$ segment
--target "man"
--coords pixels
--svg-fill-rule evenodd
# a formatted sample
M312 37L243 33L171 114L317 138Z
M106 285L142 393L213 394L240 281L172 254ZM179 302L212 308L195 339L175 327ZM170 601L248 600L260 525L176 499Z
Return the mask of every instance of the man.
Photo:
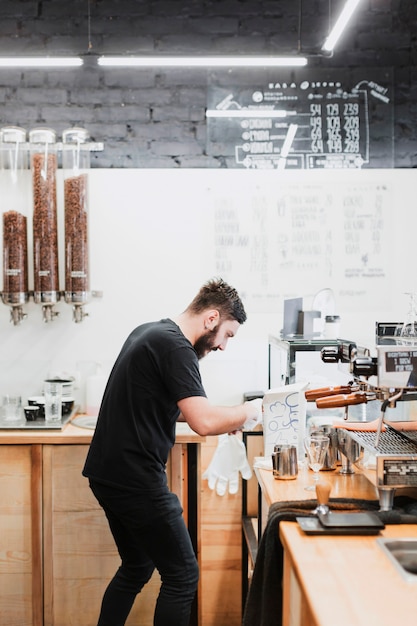
M137 595L150 578L155 568L159 571L162 583L155 611L154 626L188 626L191 607L198 581L198 566L177 496L168 490L165 467L168 455L175 441L175 428L178 418L185 420L194 431L202 436L228 433L247 427L252 428L260 419L258 402L248 402L232 407L211 406L202 385L198 361L212 350L224 350L229 339L235 336L239 327L247 319L244 307L235 289L220 279L207 282L200 290L187 309L174 320L166 319L140 325L128 337L114 365L105 390L96 427L83 472L89 478L91 489L104 510L122 561L121 565L105 591L98 626L123 626Z

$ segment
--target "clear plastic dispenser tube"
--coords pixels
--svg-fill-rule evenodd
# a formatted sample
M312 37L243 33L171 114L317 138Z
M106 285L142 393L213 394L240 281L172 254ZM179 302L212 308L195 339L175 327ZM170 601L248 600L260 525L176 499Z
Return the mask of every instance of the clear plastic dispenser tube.
M45 305L44 312L45 321L49 321L52 315L52 307L59 299L58 238L57 209L57 193L56 176L58 164L57 157L56 134L54 130L47 128L36 128L29 132L31 170L32 174L33 198L33 254L34 276L34 302Z
M0 129L0 152L1 176L3 181L1 198L2 208L3 243L3 283L2 300L4 304L11 306L11 319L16 324L20 323L25 316L21 306L27 302L29 297L28 272L28 211L30 205L29 186L29 168L25 129L18 127L9 126Z
M89 138L87 130L83 128L73 128L63 131L63 148L62 157L64 182L65 232L65 301L74 306L74 321L79 322L85 316L82 306L88 302L90 298L89 251L88 212L88 173L90 166L90 150L87 142Z

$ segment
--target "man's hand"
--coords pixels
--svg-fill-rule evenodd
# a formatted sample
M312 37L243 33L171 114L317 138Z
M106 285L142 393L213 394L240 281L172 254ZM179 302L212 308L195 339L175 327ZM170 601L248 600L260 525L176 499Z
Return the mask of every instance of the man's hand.
M262 408L262 398L256 398L256 399L244 402L244 406L246 411L247 416L246 420L243 425L243 430L253 430L258 424L262 422L263 415Z

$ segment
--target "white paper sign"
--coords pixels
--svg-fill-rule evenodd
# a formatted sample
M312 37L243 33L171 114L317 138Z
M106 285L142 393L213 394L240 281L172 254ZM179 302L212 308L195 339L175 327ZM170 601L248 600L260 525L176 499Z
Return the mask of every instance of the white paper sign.
M270 457L274 449L274 446L278 444L289 444L297 446L299 459L303 458L304 454L303 441L306 423L306 407L307 403L305 397L304 392L308 385L308 382L304 382L284 386L279 388L268 390L264 396L263 401L263 411L264 457Z

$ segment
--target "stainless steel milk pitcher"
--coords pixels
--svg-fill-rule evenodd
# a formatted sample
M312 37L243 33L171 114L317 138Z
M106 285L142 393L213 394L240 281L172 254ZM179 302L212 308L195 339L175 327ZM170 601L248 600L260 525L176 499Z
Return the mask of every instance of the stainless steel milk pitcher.
M286 444L279 444L274 446L274 451L272 454L272 458L273 474L276 479L288 480L296 478L298 473L297 448L294 445Z

